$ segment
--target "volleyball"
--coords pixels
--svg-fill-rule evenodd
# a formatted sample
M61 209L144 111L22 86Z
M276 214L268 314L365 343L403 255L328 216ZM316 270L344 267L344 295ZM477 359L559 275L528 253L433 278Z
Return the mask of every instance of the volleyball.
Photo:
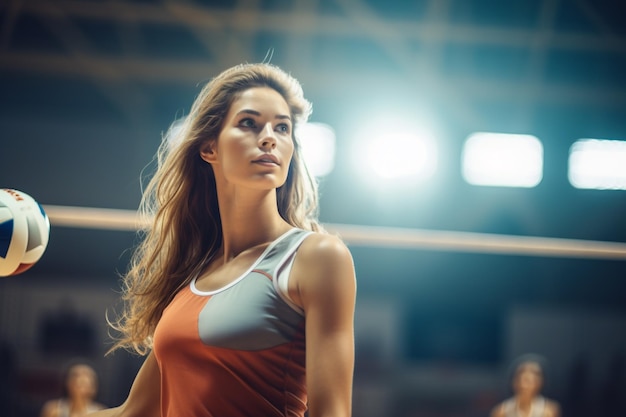
M19 274L31 268L42 256L46 249L49 238L50 226L48 217L43 208L36 200L26 193L14 189L2 188L0 192L0 278Z

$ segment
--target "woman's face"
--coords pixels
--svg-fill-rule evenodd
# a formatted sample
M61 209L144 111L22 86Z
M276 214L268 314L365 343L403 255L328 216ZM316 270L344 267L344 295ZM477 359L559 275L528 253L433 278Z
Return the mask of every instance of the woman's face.
M67 387L70 397L86 397L90 398L94 397L97 391L97 380L95 371L89 365L75 365L70 370L68 374Z
M201 155L204 160L212 164L217 179L221 177L229 183L260 189L279 188L286 180L294 148L292 133L293 128L289 106L279 92L267 87L255 87L243 91L232 103L223 123L223 127L216 141L202 151Z
M532 362L528 362L520 365L517 370L514 381L514 388L517 394L537 395L541 389L543 381L543 376L541 368L537 363Z

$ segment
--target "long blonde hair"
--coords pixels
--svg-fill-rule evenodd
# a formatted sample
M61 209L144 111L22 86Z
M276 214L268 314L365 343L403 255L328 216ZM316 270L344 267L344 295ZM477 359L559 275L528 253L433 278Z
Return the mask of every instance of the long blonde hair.
M206 84L194 102L189 114L181 125L174 141L164 138L156 155L157 169L145 188L139 210L150 226L141 232L141 240L134 252L127 272L123 278L122 298L125 309L109 324L120 333L111 351L121 347L143 355L152 348L152 336L163 311L179 290L190 282L211 260L222 244L222 228L212 167L201 159L200 151L207 142L217 139L230 105L243 91L253 87L270 87L282 95L290 109L295 133L298 124L306 122L311 112L311 104L304 98L301 86L297 80L276 66L264 64L242 64L226 70ZM317 220L318 210L317 184L304 165L297 137L293 134L294 152L285 184L277 189L277 204L280 215L292 226L315 231L323 231Z

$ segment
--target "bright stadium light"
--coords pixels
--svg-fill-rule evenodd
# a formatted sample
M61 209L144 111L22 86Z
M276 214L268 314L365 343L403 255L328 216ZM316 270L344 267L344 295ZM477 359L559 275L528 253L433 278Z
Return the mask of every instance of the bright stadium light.
M330 126L322 123L318 123L308 122L298 127L296 133L302 148L303 157L308 168L313 175L319 178L329 174L334 169L335 151L335 132Z
M367 179L379 184L399 181L404 184L409 183L414 184L421 183L433 176L437 168L438 152L433 133L423 128L415 127L405 119L397 122L392 119L370 123L370 128L364 128L356 137L353 154L355 166Z
M483 132L478 132L470 135L465 142L462 155L462 174L466 182L474 185L530 188L539 184L543 176L543 147L539 139L532 135L510 134Z
M591 139L580 139L573 144L570 149L568 168L568 178L573 187L583 189L618 190L626 190L626 141Z

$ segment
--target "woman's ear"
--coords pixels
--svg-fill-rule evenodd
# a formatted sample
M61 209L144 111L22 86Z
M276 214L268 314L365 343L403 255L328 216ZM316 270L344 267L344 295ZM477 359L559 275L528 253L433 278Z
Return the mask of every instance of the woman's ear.
M216 140L212 140L207 142L201 147L200 151L200 155L203 160L209 163L213 163L216 162L217 154L215 151L216 145Z

